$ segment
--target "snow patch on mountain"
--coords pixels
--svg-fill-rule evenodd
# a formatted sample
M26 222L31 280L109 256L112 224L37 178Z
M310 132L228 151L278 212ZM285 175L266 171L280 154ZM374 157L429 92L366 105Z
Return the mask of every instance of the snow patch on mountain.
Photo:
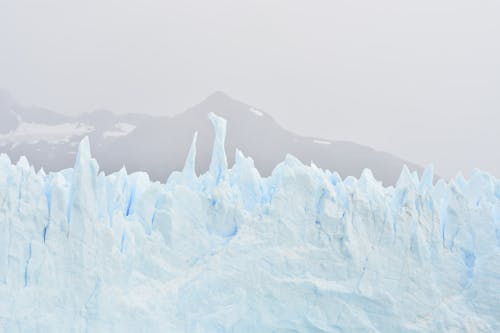
M103 137L116 137L125 136L131 133L136 127L137 126L127 123L122 122L115 124L113 128L111 130L103 132Z
M251 106L250 111L260 117L261 117L265 114L263 112L252 107Z
M50 144L66 143L70 142L73 138L80 138L86 134L90 133L96 129L92 126L87 124L77 122L71 123L64 123L51 125L47 124L31 122L26 122L20 121L19 125L13 130L5 134L0 134L0 145L4 145L35 144L39 142L46 142Z
M329 145L332 143L329 141L322 140L316 139L314 139L313 142L319 144L325 145Z

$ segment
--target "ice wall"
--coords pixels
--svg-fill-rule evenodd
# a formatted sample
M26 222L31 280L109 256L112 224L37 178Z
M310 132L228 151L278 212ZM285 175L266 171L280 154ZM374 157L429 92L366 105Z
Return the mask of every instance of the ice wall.
M171 174L166 185L150 181L146 173L127 174L126 169L110 175L100 174L97 162L91 158L88 139L81 141L74 168L53 173L36 172L23 157L15 166L6 155L0 155L0 331L13 332L395 332L500 332L500 180L478 171L468 181L460 176L448 183L440 181L433 185L432 169L428 167L421 179L404 168L396 187L383 188L366 169L359 179L349 177L343 180L335 173L304 165L292 156L277 166L270 177L262 178L249 158L238 152L235 165L228 169L224 148L225 120L211 114L211 120L217 132L211 168L201 176L195 175L196 134L183 171Z

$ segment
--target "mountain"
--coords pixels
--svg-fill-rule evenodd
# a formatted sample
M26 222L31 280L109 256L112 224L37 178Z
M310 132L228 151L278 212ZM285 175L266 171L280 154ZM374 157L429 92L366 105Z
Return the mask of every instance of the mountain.
M173 117L138 114L117 115L104 109L74 117L65 116L42 108L24 107L15 102L6 92L0 94L0 152L7 153L14 161L25 155L36 168L42 167L46 170L55 171L73 166L78 143L85 136L89 136L94 156L99 162L102 169L108 173L119 170L124 164L129 172L147 171L153 179L164 181L172 171L182 169L194 132L198 132L196 169L199 174L207 170L211 156L214 133L207 116L211 111L228 120L226 149L230 166L234 163L235 149L240 149L245 155L253 157L256 166L262 175L269 175L275 166L288 154L292 154L306 164L313 162L319 167L336 171L342 176L359 176L364 168L370 168L376 177L388 185L394 185L405 163L410 169L421 172L420 166L360 144L346 141L334 141L298 135L284 129L268 114L249 105L235 100L221 92L216 92L197 105Z

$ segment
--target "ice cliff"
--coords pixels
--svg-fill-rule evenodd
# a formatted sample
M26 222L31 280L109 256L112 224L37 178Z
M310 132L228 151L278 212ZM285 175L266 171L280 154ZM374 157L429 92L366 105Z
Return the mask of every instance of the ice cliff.
M196 135L182 171L171 174L166 184L150 181L146 173L127 174L125 169L110 175L104 175L91 155L88 139L81 142L74 168L48 174L34 170L24 158L14 165L5 154L0 156L0 332L409 332L500 332L500 180L478 171L467 180L459 176L449 182L433 182L432 168L427 168L421 178L404 168L396 186L385 188L366 169L358 180L352 177L342 180L336 173L305 165L290 155L276 167L270 177L262 178L254 167L252 159L237 151L235 164L228 169L224 148L226 120L210 114L216 134L210 170L198 177L195 172Z

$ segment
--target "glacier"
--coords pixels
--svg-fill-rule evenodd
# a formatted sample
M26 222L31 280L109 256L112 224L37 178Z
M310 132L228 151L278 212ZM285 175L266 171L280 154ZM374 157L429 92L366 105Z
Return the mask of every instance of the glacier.
M73 168L51 173L35 170L24 157L14 165L6 155L0 155L0 331L9 332L500 332L500 181L491 175L477 170L468 180L460 175L449 181L434 181L432 166L428 167L421 177L404 168L396 185L385 187L366 169L359 178L349 177L343 179L336 173L305 165L290 155L267 177L261 177L251 158L238 151L234 165L228 166L224 146L226 121L214 114L209 114L216 133L211 164L208 171L200 176L195 173L196 133L183 170L171 174L166 183L152 182L146 173L127 174L126 168L106 176L91 156L89 139L82 139Z

